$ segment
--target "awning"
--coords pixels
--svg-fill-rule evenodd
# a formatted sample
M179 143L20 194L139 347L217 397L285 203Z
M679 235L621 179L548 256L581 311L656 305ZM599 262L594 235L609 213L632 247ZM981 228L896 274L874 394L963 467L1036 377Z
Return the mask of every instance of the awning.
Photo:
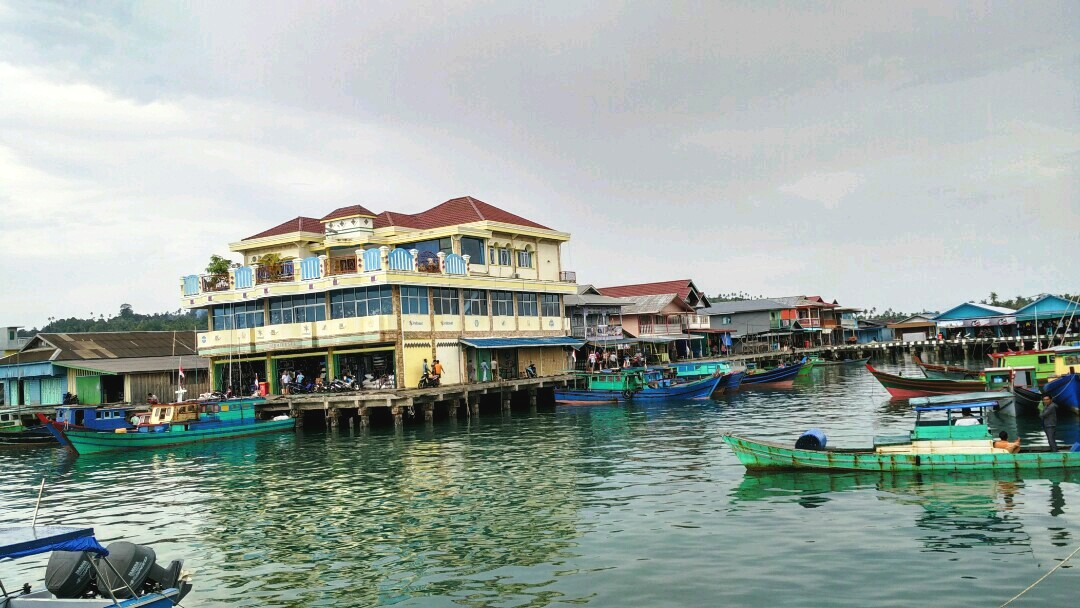
M584 343L582 340L570 337L518 337L514 338L460 338L461 343L474 348L489 349L535 347L571 347L577 349L582 347Z
M181 357L174 356L107 359L89 359L54 361L53 365L98 373L105 375L154 372L176 371L180 365L186 370L204 370L209 368L209 359L188 355Z
M735 329L713 329L692 329L688 330L692 333L711 334L732 333L736 331Z

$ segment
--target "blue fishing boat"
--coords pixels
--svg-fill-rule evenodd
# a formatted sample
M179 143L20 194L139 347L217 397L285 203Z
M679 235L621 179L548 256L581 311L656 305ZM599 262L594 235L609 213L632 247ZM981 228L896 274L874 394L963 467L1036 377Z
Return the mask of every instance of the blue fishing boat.
M792 365L784 366L756 373L748 373L742 380L741 384L743 388L792 388L795 377L806 363L805 357L800 363Z
M672 366L678 378L690 381L720 375L722 379L713 395L730 394L738 391L740 385L746 374L743 368L736 369L732 363L725 361L708 361L704 362L689 362L677 363Z
M658 370L625 369L623 370L581 374L578 380L579 388L556 388L555 393L555 402L568 404L612 403L634 401L676 399L706 399L710 397L725 376L712 376L691 382L679 383L663 376Z
M1048 394L1058 406L1071 411L1073 413L1080 413L1080 374L1070 373L1059 377L1047 383L1042 390L1043 394Z
M155 552L148 547L122 541L103 547L96 539L92 528L49 526L29 527L0 527L0 562L52 552L45 573L45 589L31 592L31 585L25 584L10 591L0 581L0 608L108 608L169 608L178 605L191 588L189 576L182 568L183 561L175 561L164 567L157 564Z
M259 398L211 402L189 402L152 405L150 413L142 415L137 425L128 425L111 430L96 430L79 427L66 427L57 421L48 427L62 444L80 454L108 451L145 449L291 430L295 429L295 421L286 415L267 420L259 419L254 406L266 400Z
M739 391L742 382L746 375L745 370L741 370L737 371L733 371L725 376L718 390L723 394L730 395Z
M106 405L102 406L73 404L58 406L55 415L55 422L67 428L79 428L98 431L112 431L129 426L129 420L133 415L147 411L149 406L119 405Z

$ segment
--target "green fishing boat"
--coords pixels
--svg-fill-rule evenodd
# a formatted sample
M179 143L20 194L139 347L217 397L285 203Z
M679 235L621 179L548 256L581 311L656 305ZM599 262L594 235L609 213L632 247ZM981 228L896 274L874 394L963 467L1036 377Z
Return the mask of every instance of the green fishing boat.
M920 406L915 408L916 418L915 427L908 435L875 437L873 447L850 449L827 447L824 433L814 428L801 436L793 447L770 441L754 440L728 434L723 437L747 469L806 469L836 471L954 471L1008 469L1059 469L1080 467L1080 451L1050 451L1047 446L1024 447L1015 453L992 436L983 417L985 410L997 406L996 400L987 402ZM956 415L965 410L978 411L979 415Z

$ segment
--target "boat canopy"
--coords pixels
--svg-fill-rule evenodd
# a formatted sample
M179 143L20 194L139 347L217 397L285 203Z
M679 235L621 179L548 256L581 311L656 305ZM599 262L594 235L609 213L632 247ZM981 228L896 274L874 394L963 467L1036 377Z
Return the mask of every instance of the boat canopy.
M973 409L986 409L993 408L998 406L998 402L994 401L980 402L958 403L946 405L935 405L919 406L915 407L915 412L954 410Z
M84 528L52 526L42 527L0 527L0 559L11 559L54 551L89 551L107 557L108 551L95 539L93 528Z

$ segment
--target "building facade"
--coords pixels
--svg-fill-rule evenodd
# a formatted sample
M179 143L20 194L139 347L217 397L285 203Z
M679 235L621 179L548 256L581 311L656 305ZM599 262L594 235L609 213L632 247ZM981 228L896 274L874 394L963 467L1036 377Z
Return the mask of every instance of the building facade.
M468 196L450 200L419 214L374 213L359 205L338 209L319 219L299 217L229 245L232 251L243 256L243 264L216 275L190 275L182 278L182 306L209 310L207 328L198 337L199 352L212 359L215 386L222 387L227 369L238 369L239 382L246 386L257 377L276 391L284 371L301 371L309 378L333 378L346 374L383 380L399 387L416 387L424 364L438 359L444 368L443 384L482 379L493 366L504 377L516 377L531 363L545 376L566 369L568 349L582 342L568 337L563 297L577 292L574 274L561 268L561 247L571 237Z

